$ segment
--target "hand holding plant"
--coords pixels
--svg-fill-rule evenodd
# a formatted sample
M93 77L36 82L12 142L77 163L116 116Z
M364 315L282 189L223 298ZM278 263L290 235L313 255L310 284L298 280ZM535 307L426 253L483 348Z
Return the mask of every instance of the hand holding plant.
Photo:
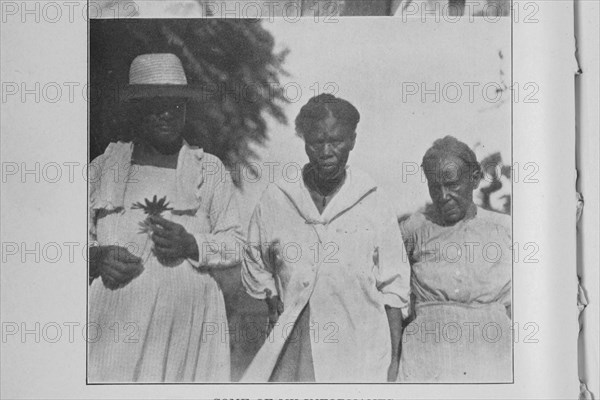
M138 202L132 205L132 209L142 209L147 216L145 220L140 223L141 228L140 233L145 233L154 244L153 248L153 252L161 264L171 266L177 265L181 263L183 259L188 258L198 260L198 248L194 236L187 232L183 226L162 217L163 212L171 210L167 201L166 196L160 199L155 195L151 201L144 199L145 204Z

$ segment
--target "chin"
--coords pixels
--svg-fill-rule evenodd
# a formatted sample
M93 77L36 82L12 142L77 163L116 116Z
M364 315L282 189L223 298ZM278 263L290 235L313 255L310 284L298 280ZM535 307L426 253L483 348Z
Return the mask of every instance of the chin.
M329 180L337 178L341 174L341 170L340 169L336 169L331 171L324 170L320 170L319 172L319 176L326 180Z
M460 215L454 215L446 216L442 215L442 218L445 223L445 224L450 225L456 224L464 218L464 214Z
M179 150L181 147L183 143L181 137L179 137L172 140L166 141L168 140L163 140L156 143L157 147L158 150L165 153L172 153Z

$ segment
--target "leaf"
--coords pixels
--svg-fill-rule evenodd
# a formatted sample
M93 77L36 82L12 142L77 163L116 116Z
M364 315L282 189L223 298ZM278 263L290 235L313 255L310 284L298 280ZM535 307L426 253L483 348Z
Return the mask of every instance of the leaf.
M160 216L163 212L168 211L174 208L169 207L169 203L166 196L158 200L156 195L154 195L152 201L150 201L146 198L144 199L145 205L140 202L133 203L130 209L143 209L144 213L149 215Z

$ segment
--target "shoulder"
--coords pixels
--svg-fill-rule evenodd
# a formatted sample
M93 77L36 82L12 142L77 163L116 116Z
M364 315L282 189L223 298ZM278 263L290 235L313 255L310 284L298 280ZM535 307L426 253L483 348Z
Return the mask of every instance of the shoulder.
M347 170L351 175L352 180L353 184L363 188L377 188L378 186L374 179L371 176L371 175L359 168L353 166L349 166Z
M194 170L193 174L201 175L204 182L209 187L217 188L222 187L234 186L233 180L230 171L218 157L210 153L204 152L200 149L193 150L195 157L187 157L188 159L192 158L194 160L189 164L183 163L185 168L188 164L190 168ZM198 165L198 168L192 168L192 165Z
M279 187L274 183L269 183L260 195L258 200L253 208L252 215L252 220L259 221L261 225L266 224L267 219L269 221L277 220L278 210L281 206L284 195Z
M399 222L400 226L403 236L411 236L415 234L419 231L423 229L429 222L422 210L419 210L400 220Z
M478 207L477 212L477 217L489 224L495 225L499 228L509 232L511 231L512 219L510 215L505 214L488 210Z
M359 198L367 199L367 203L372 207L382 208L386 210L392 209L390 198L386 192L367 172L355 167L348 167L347 172L347 184L352 186L351 190L352 196Z
M213 164L220 167L223 166L224 168L224 165L220 158L210 153L203 151L202 152L201 162L209 164Z
M89 187L100 186L103 179L115 179L113 172L109 173L110 169L114 171L114 173L119 174L129 169L129 165L131 161L131 155L133 147L133 142L110 142L102 154L93 159L87 167L87 179Z
M98 156L91 161L91 164L99 167L103 167L108 160L112 159L117 160L122 158L125 156L130 154L133 144L132 142L126 142L118 141L118 142L110 142L104 151L104 153Z
M220 158L210 153L205 152L201 150L193 150L198 153L197 156L197 162L201 164L204 174L212 175L222 177L229 175L231 174Z
M260 195L258 205L262 205L267 207L271 207L275 204L279 202L284 196L283 190L279 187L278 182L270 182L266 187Z

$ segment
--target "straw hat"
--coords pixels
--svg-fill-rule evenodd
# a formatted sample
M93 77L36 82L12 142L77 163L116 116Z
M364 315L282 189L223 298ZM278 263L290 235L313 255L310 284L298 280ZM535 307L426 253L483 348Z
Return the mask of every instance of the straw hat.
M123 101L132 101L146 98L161 97L188 98L199 96L199 89L188 85L186 76L181 61L176 55L168 53L154 53L141 55L136 57L131 64L129 75L129 84L125 89L123 95Z

